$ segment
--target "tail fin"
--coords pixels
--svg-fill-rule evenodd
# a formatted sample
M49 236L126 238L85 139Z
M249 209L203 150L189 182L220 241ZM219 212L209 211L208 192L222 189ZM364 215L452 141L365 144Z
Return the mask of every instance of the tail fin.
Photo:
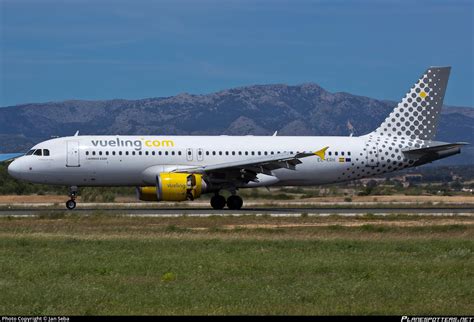
M435 136L437 128L439 116L442 106L447 85L451 67L430 67L424 73L413 87L409 91L402 100L392 112L385 120L372 134L389 137L405 137L411 139L432 140Z

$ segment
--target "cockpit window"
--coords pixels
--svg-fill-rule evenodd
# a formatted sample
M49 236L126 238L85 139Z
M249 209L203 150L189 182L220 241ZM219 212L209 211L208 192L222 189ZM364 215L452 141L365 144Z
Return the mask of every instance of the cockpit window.
M44 149L43 152L43 156L49 156L50 154L49 150L48 149Z
M34 153L34 155L38 156L42 156L42 150L41 149L37 149Z
M32 155L35 151L36 150L31 150L27 152L26 155Z

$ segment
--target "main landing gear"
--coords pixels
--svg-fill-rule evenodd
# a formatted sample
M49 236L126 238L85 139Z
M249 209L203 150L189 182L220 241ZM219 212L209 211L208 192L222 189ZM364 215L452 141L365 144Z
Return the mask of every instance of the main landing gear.
M240 210L243 204L243 201L241 197L237 195L232 195L227 198L227 202L226 200L223 196L216 193L211 199L210 203L211 203L212 208L216 210L220 210L224 208L227 203L227 207L231 210Z
M69 194L68 194L70 198L71 199L66 202L66 208L70 210L74 209L76 207L76 203L75 200L77 197L78 191L78 187L76 186L71 186L69 190Z

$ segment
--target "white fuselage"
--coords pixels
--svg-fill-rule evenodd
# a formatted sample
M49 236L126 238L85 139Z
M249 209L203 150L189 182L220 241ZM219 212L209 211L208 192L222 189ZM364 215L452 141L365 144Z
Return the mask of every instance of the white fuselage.
M357 179L392 171L412 165L413 161L404 159L400 143L389 141L385 137L382 141L370 142L368 137L309 137L259 136L75 136L52 139L38 144L31 149L49 149L49 156L26 155L15 160L9 167L10 174L17 178L36 183L52 184L72 186L139 186L154 185L156 173L171 171L182 168L210 165L253 159L286 152L313 152L328 146L323 158L316 155L300 159L302 163L296 165L295 169L280 168L272 171L272 175L258 174L258 181L243 184L240 188L276 185L317 185Z

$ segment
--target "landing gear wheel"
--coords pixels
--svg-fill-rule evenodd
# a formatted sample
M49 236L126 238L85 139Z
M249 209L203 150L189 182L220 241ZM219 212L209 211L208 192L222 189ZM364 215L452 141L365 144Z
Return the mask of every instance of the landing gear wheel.
M243 202L242 198L241 197L236 195L231 195L233 196L229 196L227 200L227 205L229 209L234 210L238 210L242 208Z
M214 195L211 199L210 203L211 203L212 208L216 210L220 210L224 208L226 204L226 201L224 197L220 195Z
M76 203L75 200L77 197L78 191L78 187L76 186L71 186L69 189L69 193L68 193L70 198L71 199L66 202L66 208L70 210L74 209L76 207Z
M76 203L75 201L71 199L72 200L68 200L66 203L66 205L67 209L71 210L75 208L76 207Z

